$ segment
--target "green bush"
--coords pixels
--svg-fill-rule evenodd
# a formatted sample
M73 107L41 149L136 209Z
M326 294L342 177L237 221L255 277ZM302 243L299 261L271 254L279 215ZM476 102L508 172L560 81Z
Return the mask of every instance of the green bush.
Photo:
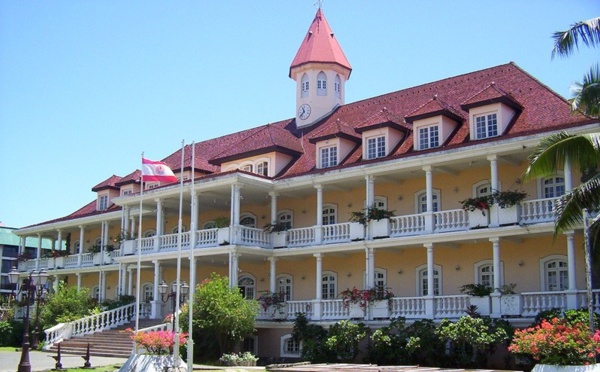
M88 316L95 306L95 301L90 298L88 288L67 287L60 282L58 291L51 295L42 308L40 314L40 321L44 330L58 324L68 322Z

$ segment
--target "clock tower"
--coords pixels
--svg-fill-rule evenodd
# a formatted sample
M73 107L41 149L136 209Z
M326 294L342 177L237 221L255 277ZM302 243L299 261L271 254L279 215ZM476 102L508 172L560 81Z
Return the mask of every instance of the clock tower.
M308 127L329 114L338 106L344 104L345 83L350 77L351 67L325 18L321 9L319 8L311 25L290 67L289 77L296 81L296 128Z

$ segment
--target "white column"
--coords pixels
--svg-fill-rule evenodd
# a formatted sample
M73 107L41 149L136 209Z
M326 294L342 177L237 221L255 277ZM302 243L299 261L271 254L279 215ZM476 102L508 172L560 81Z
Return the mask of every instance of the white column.
M98 300L100 303L104 299L103 296L103 292L102 281L103 271L98 271L98 285L99 289L98 294Z
M78 267L81 267L82 261L82 254L85 241L84 237L85 235L85 226L83 225L79 225L80 232L79 241L79 251L77 252L78 256Z
M37 242L36 267L36 269L39 269L39 259L41 258L42 244L42 238L41 234L37 234L38 241Z
M567 243L567 251L568 273L568 290L577 290L576 279L576 268L575 253L574 232L570 231L566 233Z
M370 262L371 256L369 253L370 248L366 247L365 248L365 269L366 281L365 286L366 288L370 288L372 287L369 281L369 279L371 276L370 272L371 268Z
M160 300L159 288L161 275L161 266L159 260L153 260L154 266L154 271L153 294L153 298L151 302L151 318L155 319L161 316L160 311L160 304L161 298ZM168 290L170 293L170 285ZM145 297L143 300L146 301Z
M57 232L57 242L55 248L55 250L60 250L60 249L62 246L62 230L58 229Z
M322 316L322 259L323 255L320 253L318 253L313 255L316 259L316 298L313 302L313 316L315 320L320 320Z
M106 299L106 272L102 271L101 270L102 275L101 278L102 278L101 283L101 287L102 298L103 300Z
M427 282L428 294L425 298L425 309L427 318L433 319L435 310L434 307L434 263L433 248L433 244L429 243L423 245L426 249L427 255Z
M493 287L495 293L499 293L499 289L501 286L500 278L501 278L500 250L500 238L491 238L488 240L492 243L493 255L493 264L494 276Z
M129 229L129 224L131 211L129 206L123 206L124 214L122 225L122 228L123 232L126 236L129 235L130 230Z
M426 232L433 232L434 228L433 211L433 189L432 170L432 166L426 166L422 168L425 173L426 179L426 200L427 210L425 214L425 228Z
M77 289L79 290L81 289L82 279L82 274L80 273L76 273L77 283Z
M128 265L127 270L128 281L127 292L128 295L132 295L133 293L133 276L132 269L131 265Z
M277 258L275 257L267 257L270 262L270 279L269 277L270 283L270 289L271 293L275 293L277 291L276 274L276 264Z
M373 206L375 198L374 181L374 177L371 175L367 175L369 176L365 176L366 184L366 191L365 204L367 204L363 207L367 208Z
M25 253L25 237L21 236L19 236L19 250L18 254L21 255Z
M497 156L495 155L491 155L487 157L487 159L490 163L490 182L492 191L499 191L498 171Z
M568 156L568 154L565 158L563 169L564 169L565 192L570 192L573 188L572 172L572 168L570 160Z
M371 288L375 287L374 278L375 269L374 250L373 248L367 248L367 257L368 257L367 261L368 265L367 276L367 280L366 280L368 289L369 288Z
M315 185L317 192L317 200L316 221L315 240L317 244L321 243L323 238L322 223L323 225L323 190L322 185Z
M230 270L231 274L230 285L231 288L235 288L237 286L238 280L238 268L240 254L234 251L230 253Z
M195 237L195 233L198 229L198 223L199 221L198 216L198 212L199 196L196 192L192 192L194 193L191 193L191 220L190 231L192 232L192 236L190 237ZM195 247L195 244L192 245L192 247ZM194 238L194 243L196 242Z
M135 216L131 216L130 219L130 227L131 237L139 237L141 236L141 232L138 232L136 235L136 226L137 226L136 222L136 218Z
M277 224L277 199L278 193L274 192L268 192L271 197L271 224Z
M155 200L156 204L156 234L154 237L154 249L157 253L160 249L160 236L163 235L163 229L162 202L160 198L156 198Z

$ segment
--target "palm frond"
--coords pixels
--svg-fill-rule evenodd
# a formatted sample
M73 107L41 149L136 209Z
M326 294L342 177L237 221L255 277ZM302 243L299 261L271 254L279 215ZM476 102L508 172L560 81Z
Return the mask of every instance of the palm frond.
M573 24L568 30L556 32L552 36L554 40L554 47L552 51L552 59L557 55L562 56L569 56L576 49L578 49L578 44L580 39L586 46L591 47L598 45L600 45L600 17L596 17L591 19Z
M583 81L580 83L575 83L571 90L574 94L574 97L571 101L573 111L579 111L586 115L593 117L597 117L600 116L600 66L597 64L591 67L589 72L583 77Z
M526 180L530 180L555 174L557 170L562 169L564 163L567 158L574 167L578 166L581 169L596 168L600 155L600 132L578 135L571 135L565 132L555 134L551 135L541 140L539 145L529 157L529 165L522 177Z
M562 232L574 229L581 225L583 221L583 210L584 208L593 213L600 211L600 174L596 174L591 179L570 191L561 198L557 204L556 212L557 216L555 223L555 228L556 232ZM600 224L600 220L596 217L591 225Z

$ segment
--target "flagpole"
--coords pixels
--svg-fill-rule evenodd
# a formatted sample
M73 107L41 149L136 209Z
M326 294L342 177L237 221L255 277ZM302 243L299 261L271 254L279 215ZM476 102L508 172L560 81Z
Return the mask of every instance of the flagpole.
M188 300L188 330L187 353L187 360L188 372L192 372L193 368L193 351L194 345L192 336L193 332L193 306L195 290L196 272L196 268L193 251L196 244L196 234L198 217L197 212L195 188L195 142L192 142L191 181L192 179L191 190L191 229L189 257L189 275L190 273L189 284L190 288Z
M178 226L177 262L176 291L176 305L173 316L177 315L175 319L174 340L174 359L175 367L179 368L179 322L180 298L181 266L182 232L182 209L183 187L184 154L185 153L184 140L182 140L181 158L180 179L179 207Z
M138 242L137 247L137 256L136 279L136 308L135 315L136 313L135 324L135 332L137 333L139 330L139 320L140 298L140 279L141 261L142 233L141 235L142 227L142 217L143 195L144 188L143 185L144 180L143 177L143 163L144 151L141 154L142 161L142 165L140 169L140 195L139 212L138 231L137 238ZM136 352L137 354L137 347Z

